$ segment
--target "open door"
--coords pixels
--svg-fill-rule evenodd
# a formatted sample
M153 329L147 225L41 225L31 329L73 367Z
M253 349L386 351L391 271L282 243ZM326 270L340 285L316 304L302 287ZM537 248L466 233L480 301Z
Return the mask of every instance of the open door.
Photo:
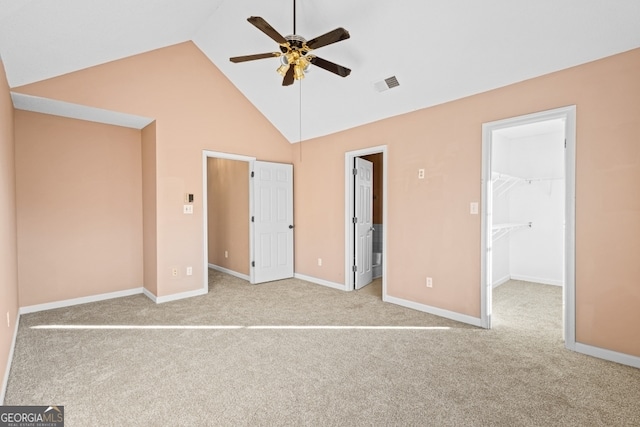
M357 156L354 160L355 186L355 266L355 289L359 289L372 282L373 231L373 163L358 157Z
M293 277L293 175L293 165L285 164L254 161L252 175L253 192L251 224L253 229L253 260L251 264L251 282L255 284Z

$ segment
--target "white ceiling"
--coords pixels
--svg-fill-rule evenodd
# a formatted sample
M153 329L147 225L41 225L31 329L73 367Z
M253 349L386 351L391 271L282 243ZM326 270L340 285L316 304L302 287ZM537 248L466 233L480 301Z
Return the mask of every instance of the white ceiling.
M353 69L349 77L343 79L315 66L303 81L288 87L281 87L281 78L275 71L279 64L277 58L234 64L229 61L229 57L277 50L277 44L246 21L249 16L261 16L283 35L292 33L292 0L0 0L0 53L12 88L191 39L289 141L294 142L328 134L392 116L435 105L640 47L640 1L636 0L439 0L407 0L400 2L376 0L325 1L317 0L297 0L297 33L308 39L342 26L350 32L352 38L314 51L318 56ZM395 75L401 86L384 92L375 91L374 83ZM20 108L29 109L29 99L24 98Z

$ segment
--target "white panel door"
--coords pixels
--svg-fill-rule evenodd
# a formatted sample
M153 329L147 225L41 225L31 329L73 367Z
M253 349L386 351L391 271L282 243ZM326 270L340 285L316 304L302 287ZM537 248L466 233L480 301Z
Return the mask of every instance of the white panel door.
M354 166L356 171L355 180L355 235L356 239L355 246L355 288L359 289L372 282L373 229L373 219L372 215L373 211L373 163L360 158L355 158L355 162Z
M252 265L253 275L253 283L260 283L293 277L293 182L292 178L293 166L288 164L284 164L255 161L253 172L253 213L252 218L254 245L254 251Z

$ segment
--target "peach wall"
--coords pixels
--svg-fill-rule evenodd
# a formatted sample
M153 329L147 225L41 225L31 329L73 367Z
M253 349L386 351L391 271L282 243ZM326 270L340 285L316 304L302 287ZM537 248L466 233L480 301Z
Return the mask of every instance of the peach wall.
M201 288L202 278L197 268L193 277L170 279L170 266L196 264L202 255L201 149L255 156L265 161L295 161L296 272L335 282L344 283L344 151L386 144L388 148L388 218L384 219L389 238L387 256L388 292L393 296L476 317L480 315L480 216L469 216L469 202L481 200L481 123L569 105L577 104L577 338L579 342L640 356L639 264L629 258L638 252L639 219L638 162L640 49L478 95L363 126L304 143L304 156L299 145L292 149L281 136L192 44L189 42L22 87L16 91L157 118L157 149L158 293L162 295ZM186 192L196 193L195 215L185 217L181 212L182 200ZM435 279L433 289L423 287L427 274ZM417 181L418 168L426 169L426 179ZM317 258L323 258L323 266L317 266Z
M344 284L344 155L348 151L381 145L388 145L388 218L384 218L388 239L387 263L388 293L392 296L476 317L480 317L480 215L469 215L469 202L481 200L481 123L577 104L577 181L576 256L577 342L640 356L640 263L636 261L640 245L640 48L622 54L453 102L388 119L303 143L303 156L295 155L296 272ZM426 275L434 278L432 290L424 286ZM418 168L426 169L425 180L417 180ZM317 266L316 259L322 257L324 266Z
M16 224L16 206L14 144L14 112L3 64L0 60L0 382L0 388L5 384L7 374L6 369L10 350L13 339L18 313L17 245ZM4 389L0 389L0 406L2 402ZM11 324L7 325L7 313Z
M143 283L142 268L142 188L140 131L131 129L23 111L15 111L17 212L19 293L21 307L141 287Z
M143 223L143 266L144 288L152 294L157 296L158 291L157 286L157 201L156 197L157 193L156 170L156 123L153 122L141 131L142 183Z
M218 158L208 158L208 251L209 263L246 275L250 275L249 266L250 251L249 246L249 162ZM229 257L224 257L226 251Z
M203 284L204 244L202 201L202 150L248 155L267 161L291 162L291 146L284 138L226 78L191 41L83 70L15 89L18 92L145 116L156 119L157 251L157 296L163 296L202 289ZM194 215L185 215L181 212L185 193L195 193ZM193 266L193 276L172 277L170 269L175 266L183 273L186 266Z

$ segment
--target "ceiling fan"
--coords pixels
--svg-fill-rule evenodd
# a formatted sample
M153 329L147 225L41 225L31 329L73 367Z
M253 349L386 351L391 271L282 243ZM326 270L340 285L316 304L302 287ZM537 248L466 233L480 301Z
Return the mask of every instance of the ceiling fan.
M295 80L303 79L311 63L312 64L342 77L347 77L351 73L350 69L326 60L311 54L313 50L350 38L349 32L341 27L319 36L308 41L296 34L296 1L293 0L293 35L283 36L261 17L255 16L247 18L249 22L279 44L280 52L275 52L233 57L229 61L236 63L275 57L279 57L281 64L277 71L283 78L282 86L292 85Z

